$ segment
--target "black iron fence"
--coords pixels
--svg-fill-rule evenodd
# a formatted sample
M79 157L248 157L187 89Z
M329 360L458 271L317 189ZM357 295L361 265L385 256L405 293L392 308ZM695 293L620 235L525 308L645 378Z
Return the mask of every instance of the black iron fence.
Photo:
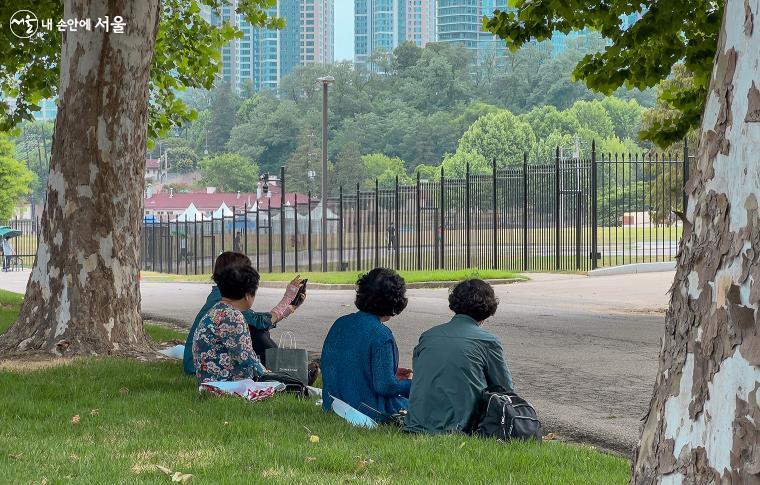
M677 154L602 154L593 150L589 159L562 159L558 151L551 163L531 164L526 157L510 168L491 167L490 173L470 173L469 166L463 177L449 177L443 172L434 179L417 178L412 185L395 182L385 186L341 188L336 196L330 197L323 204L309 192L306 202L286 197L288 173L282 168L280 176L280 193L264 207L231 207L231 214L208 218L198 215L196 220L162 218L143 224L141 262L143 270L184 274L205 274L211 272L215 256L226 250L239 250L249 255L258 269L264 272L319 271L324 250L330 271L366 270L380 265L405 270L457 269L475 267L527 271L584 271L604 266L674 260L683 225L673 211L684 211L684 180L688 179L689 151ZM37 247L37 221L11 221L6 224L21 229L24 234L17 242L17 254L25 256L30 264ZM327 219L326 246L321 245L322 216Z

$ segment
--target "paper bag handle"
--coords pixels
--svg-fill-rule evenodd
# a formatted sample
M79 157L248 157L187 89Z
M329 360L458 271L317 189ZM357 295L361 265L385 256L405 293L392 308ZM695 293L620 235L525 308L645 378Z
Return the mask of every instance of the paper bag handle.
M283 339L285 335L289 335L290 347L292 349L296 349L297 347L297 343L294 334L290 331L286 331L281 334L278 346L280 348L284 348L283 345Z

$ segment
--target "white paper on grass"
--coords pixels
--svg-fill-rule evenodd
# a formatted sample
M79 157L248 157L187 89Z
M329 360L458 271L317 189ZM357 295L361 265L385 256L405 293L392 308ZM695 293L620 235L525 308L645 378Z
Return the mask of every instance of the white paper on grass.
M368 416L360 412L343 401L332 396L333 397L332 410L338 415L343 418L354 426L365 427L370 429L378 427L378 423Z
M175 345L175 346L160 350L159 353L163 355L171 358L178 359L182 360L184 357L184 353L185 345Z

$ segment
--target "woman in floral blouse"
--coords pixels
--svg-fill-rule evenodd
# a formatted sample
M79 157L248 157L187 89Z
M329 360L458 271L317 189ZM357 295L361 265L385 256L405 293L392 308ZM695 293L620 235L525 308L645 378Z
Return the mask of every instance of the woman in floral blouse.
M251 309L259 283L259 273L250 266L231 266L221 271L215 278L215 282L222 296L221 301L213 306L200 321L193 339L193 358L198 382L221 381L231 381L249 378L256 379L264 373L265 369L253 349L249 329L242 312Z

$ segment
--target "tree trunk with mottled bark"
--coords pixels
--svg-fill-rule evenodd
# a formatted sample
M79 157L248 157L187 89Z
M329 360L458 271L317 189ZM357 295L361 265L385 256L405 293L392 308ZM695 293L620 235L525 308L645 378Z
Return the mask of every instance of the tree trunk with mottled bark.
M718 483L760 483L760 313L760 215L758 208L760 193L760 30L753 27L760 10L760 0L727 0L709 94L702 122L700 147L695 171L687 185L689 200L686 225L680 250L654 392L633 466L632 484Z
M146 132L148 115L149 75L158 26L158 0L65 0L64 19L93 19L92 31L65 32L62 47L58 114L56 118L46 202L40 232L39 248L19 317L9 331L0 338L0 350L8 352L49 351L59 355L96 354L145 350L150 347L142 326L138 275L143 197ZM121 16L127 24L123 34L94 27L96 19Z

